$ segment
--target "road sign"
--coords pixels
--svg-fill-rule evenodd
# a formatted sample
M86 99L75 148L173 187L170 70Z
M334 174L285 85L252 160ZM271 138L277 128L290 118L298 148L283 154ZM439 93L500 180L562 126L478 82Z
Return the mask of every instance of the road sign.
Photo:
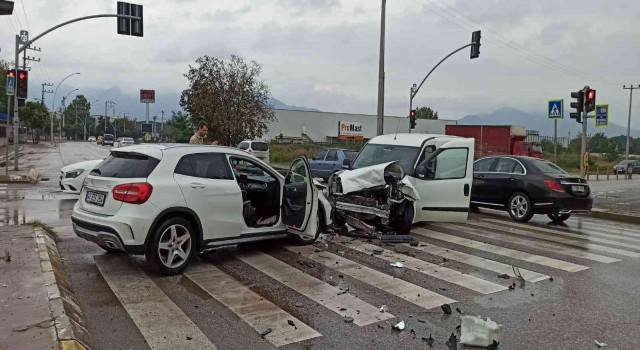
M28 31L24 30L21 30L20 33L19 37L20 39L20 44L26 44L29 40L29 35Z
M143 103L155 103L155 90L145 90L141 89L140 92L140 102Z
M605 104L601 105L596 105L595 112L596 110L595 121L595 127L608 127L609 123L609 106L608 104Z
M13 76L7 76L7 81L6 94L9 96L13 96L15 92L15 77Z
M144 139L146 142L150 142L151 140L151 134L149 133L145 133Z
M548 103L548 119L563 119L563 99L560 99L556 100L549 100Z

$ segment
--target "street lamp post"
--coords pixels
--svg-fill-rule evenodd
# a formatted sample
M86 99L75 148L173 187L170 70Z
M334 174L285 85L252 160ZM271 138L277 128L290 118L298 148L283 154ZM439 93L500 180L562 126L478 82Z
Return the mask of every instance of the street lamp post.
M72 93L79 90L80 89L75 89L71 91L64 97L63 96L62 103L63 107L62 108L62 115L60 127L60 131L59 136L60 140L62 140L62 133L64 126L64 114L66 106L65 101L66 103L66 98Z
M58 83L56 89L54 93L53 100L52 111L54 114L51 119L51 141L53 144L54 140L54 125L55 107L55 103L56 99L57 91L60 86L65 80L74 75L78 75L82 73L76 72L78 73L73 73L67 76Z
M83 126L84 126L83 129L83 141L86 141L87 139L86 135L87 131L87 119L86 117L87 111L85 107L83 121L84 119ZM90 106L97 102L99 102L99 100L95 100L89 104L89 109L90 107Z

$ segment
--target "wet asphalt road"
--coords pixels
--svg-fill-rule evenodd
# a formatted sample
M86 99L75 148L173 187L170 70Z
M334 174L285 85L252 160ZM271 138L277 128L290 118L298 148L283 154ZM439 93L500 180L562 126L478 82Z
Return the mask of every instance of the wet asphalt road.
M97 246L75 237L71 229L70 214L77 196L63 195L58 191L57 181L60 165L107 156L108 150L94 144L62 143L60 149L38 146L28 158L48 180L35 185L10 185L0 205L0 220L5 226L39 220L53 227L61 238L58 247L97 349L147 349L156 344L165 344L165 348L185 348L200 342L222 349L274 349L274 338L263 339L247 320L248 315L268 317L266 310L248 302L256 296L267 301L286 318L297 318L299 330L306 325L320 335L296 342L294 333L290 342L279 349L428 349L422 337L434 336L434 349L449 349L444 344L460 322L457 307L465 314L487 316L503 325L500 349L596 349L595 340L608 343L608 349L636 349L640 341L640 297L640 227L588 218L571 218L564 227L547 226L545 217L536 217L530 224L518 226L508 221L501 213L483 212L464 225L416 225L413 232L423 246L387 245L382 255L374 254L361 244L380 244L360 239L331 238L316 250L300 255L284 242L273 242L220 250L199 259L193 267L208 269L212 267L244 289L236 289L236 299L219 292L208 293L194 274L167 277L161 276L140 257L108 256ZM392 318L361 325L345 322L342 316L346 313L358 320L365 318L365 307L377 308L386 304ZM422 299L427 292L453 300L453 315L444 315L439 306ZM157 330L184 329L184 339L169 339ZM526 281L515 278L504 279L497 277L504 272L513 276L512 265L518 267ZM392 325L403 320L408 325L403 332L392 330ZM404 261L405 267L400 269L389 266L390 261ZM336 295L347 288L349 299ZM166 305L160 310L144 307ZM515 282L515 290L507 289Z

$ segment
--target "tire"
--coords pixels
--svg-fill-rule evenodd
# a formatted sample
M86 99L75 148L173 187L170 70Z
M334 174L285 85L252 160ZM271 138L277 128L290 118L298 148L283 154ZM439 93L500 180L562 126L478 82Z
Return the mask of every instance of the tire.
M324 218L324 210L322 206L319 206L316 217L317 223L317 227L316 232L313 238L307 238L297 234L291 234L291 239L294 244L299 245L310 245L314 243L318 238L320 234L325 231L326 220Z
M111 248L107 246L99 245L99 247L103 249L106 253L111 254L118 254L123 253L121 250L113 248Z
M197 248L196 233L189 221L179 217L175 217L164 220L155 231L146 253L147 260L155 265L163 275L173 275L181 273L187 267Z
M507 206L507 210L512 219L513 220L519 222L528 222L533 216L533 212L532 203L528 195L522 192L515 192L509 199Z
M567 220L571 215L568 213L563 214L557 213L550 213L546 215L555 223L561 223Z

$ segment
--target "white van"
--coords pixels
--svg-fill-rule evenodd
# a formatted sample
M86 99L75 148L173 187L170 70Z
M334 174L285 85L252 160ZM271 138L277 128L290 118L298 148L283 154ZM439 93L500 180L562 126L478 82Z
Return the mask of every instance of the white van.
M265 163L269 163L269 144L264 141L246 140L241 142L237 147L261 160L265 162Z
M419 196L413 203L413 215L404 219L410 223L430 221L445 222L462 222L468 219L471 189L473 179L474 139L443 135L429 134L390 134L375 137L368 142L358 154L354 161L345 160L345 168L352 170L361 169L377 165L393 162L399 162L404 170L404 174ZM363 175L366 180L361 183L367 183L366 179L367 175Z

